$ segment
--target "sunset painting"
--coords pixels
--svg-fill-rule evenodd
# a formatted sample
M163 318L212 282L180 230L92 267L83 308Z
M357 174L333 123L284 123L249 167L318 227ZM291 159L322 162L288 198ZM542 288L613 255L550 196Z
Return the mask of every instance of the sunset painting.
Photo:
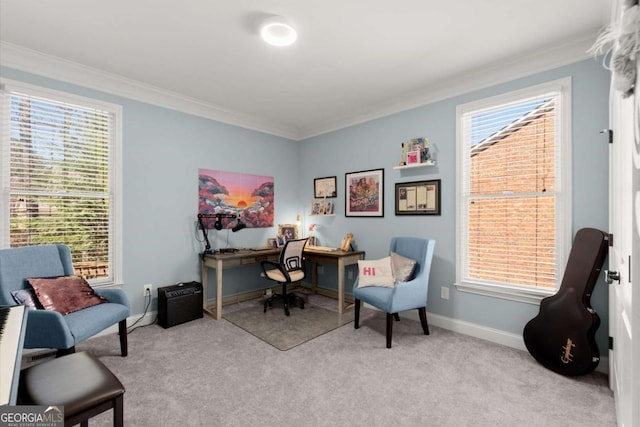
M272 227L274 222L274 178L272 177L204 169L199 169L199 201L198 214L236 214L250 228L259 228ZM237 221L233 218L222 218L223 228L232 228ZM209 220L209 228L213 228L213 220Z

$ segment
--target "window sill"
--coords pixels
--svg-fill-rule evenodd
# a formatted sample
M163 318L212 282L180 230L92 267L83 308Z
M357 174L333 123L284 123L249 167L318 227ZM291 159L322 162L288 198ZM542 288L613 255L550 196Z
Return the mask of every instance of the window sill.
M542 299L555 294L556 290L551 290L538 288L524 289L521 287L475 282L462 282L460 283L455 283L457 290L470 293L497 298L537 305L538 305Z

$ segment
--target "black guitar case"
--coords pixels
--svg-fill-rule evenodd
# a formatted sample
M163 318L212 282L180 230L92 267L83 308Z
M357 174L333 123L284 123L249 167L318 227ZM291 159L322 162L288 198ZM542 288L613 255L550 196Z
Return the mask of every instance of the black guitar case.
M597 367L600 359L599 351L595 339L595 333L600 324L600 318L590 305L590 298L608 251L608 235L599 230L591 228L582 228L576 234L560 289L555 295L545 298L541 301L538 315L527 323L523 332L524 341L528 350L537 361L547 368L562 375L573 376L589 373Z

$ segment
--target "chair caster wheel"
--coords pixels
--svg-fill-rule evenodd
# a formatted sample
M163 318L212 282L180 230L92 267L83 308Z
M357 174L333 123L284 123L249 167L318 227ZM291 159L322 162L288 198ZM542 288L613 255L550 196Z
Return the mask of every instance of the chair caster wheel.
M285 309L285 314L286 316L290 316L290 311L287 309Z
M305 305L304 307L304 303L301 303L300 305L300 309L304 309Z

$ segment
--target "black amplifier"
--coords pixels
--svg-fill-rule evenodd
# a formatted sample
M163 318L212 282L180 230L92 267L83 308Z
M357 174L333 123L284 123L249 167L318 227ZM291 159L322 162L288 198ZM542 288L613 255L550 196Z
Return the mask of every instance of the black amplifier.
M203 318L203 294L201 282L188 282L175 285L158 288L158 324L164 328L167 328L199 318Z

